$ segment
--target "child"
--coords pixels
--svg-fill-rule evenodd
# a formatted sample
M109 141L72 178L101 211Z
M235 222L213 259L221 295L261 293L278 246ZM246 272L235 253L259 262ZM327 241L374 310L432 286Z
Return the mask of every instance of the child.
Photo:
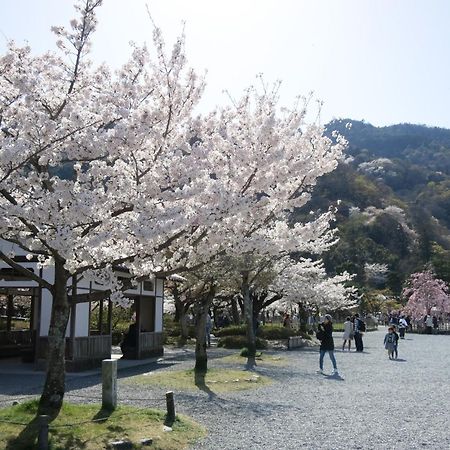
M399 338L399 334L398 334L395 326L393 326L393 332L395 340L394 353L394 359L397 359L398 357L398 348Z
M385 336L384 340L384 344L385 348L388 352L389 359L392 360L394 356L395 346L396 340L393 327L392 326L388 328L388 332Z

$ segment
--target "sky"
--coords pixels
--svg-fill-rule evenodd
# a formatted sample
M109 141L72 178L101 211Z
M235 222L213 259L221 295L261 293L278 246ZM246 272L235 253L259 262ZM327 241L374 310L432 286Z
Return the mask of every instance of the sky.
M200 73L206 72L207 87L199 108L204 113L239 96L247 86L259 84L257 75L262 73L266 84L281 80L281 102L288 107L294 103L296 96L314 93L314 98L323 102L320 117L324 123L334 118L348 118L366 121L378 126L409 122L450 128L450 1L446 0L123 0L105 0L98 13L99 25L94 40L92 57L98 63L105 61L116 68L126 61L130 52L129 42L151 43L152 26L147 13L146 4L155 22L162 30L169 45L185 27L186 49L190 64ZM0 0L0 54L5 53L7 38L22 43L28 42L36 54L55 48L51 25L66 25L74 15L72 0Z

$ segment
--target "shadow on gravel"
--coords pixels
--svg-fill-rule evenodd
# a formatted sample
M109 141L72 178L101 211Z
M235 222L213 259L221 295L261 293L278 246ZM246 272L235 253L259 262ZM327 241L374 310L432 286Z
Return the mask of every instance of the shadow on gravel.
M208 394L208 398L209 400L213 400L218 396L206 385L205 381L205 377L206 373L204 372L195 372L194 370L194 381L196 386L202 391Z
M338 375L325 375L324 378L328 380L341 381L345 381L345 380L342 376Z
M407 360L400 358L392 360L394 362L407 362Z

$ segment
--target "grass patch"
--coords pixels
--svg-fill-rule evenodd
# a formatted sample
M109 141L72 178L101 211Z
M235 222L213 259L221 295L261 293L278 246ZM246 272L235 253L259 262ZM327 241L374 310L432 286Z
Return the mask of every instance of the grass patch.
M212 368L208 370L204 377L196 376L194 370L154 372L129 378L124 382L128 383L146 385L159 386L173 390L186 391L205 390L205 388L213 393L237 391L258 387L270 383L270 378L247 371L243 370L236 370Z
M163 432L165 412L151 409L136 408L131 406L119 406L114 412L101 410L100 405L92 404L84 405L64 403L63 407L59 415L50 425L50 450L97 450L106 447L109 442L121 439L126 439L138 444L134 448L148 448L140 446L139 441L144 438L153 438L152 449L167 450L184 449L197 440L205 436L205 429L190 419L184 416L178 416L172 426L173 432ZM0 409L0 449L25 450L35 448L37 432L34 420L37 409L37 401L33 400L16 406ZM5 424L4 421L23 422L26 426ZM105 417L104 421L92 423L88 421ZM64 426L69 424L79 424L74 426Z
M268 355L262 353L261 355L256 357L255 359L258 366L279 366L281 367L286 365L288 360L285 357ZM222 362L232 364L236 363L241 365L246 363L246 358L241 356L238 354L234 354L232 355L226 356L216 360Z

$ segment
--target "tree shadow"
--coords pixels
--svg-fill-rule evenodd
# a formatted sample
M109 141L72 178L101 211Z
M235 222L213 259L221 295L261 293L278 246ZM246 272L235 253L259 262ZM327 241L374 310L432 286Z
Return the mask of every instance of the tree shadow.
M111 415L114 411L114 409L108 408L102 408L93 416L92 420L97 420L95 421L102 422L108 420Z
M212 400L218 396L206 385L205 379L206 373L207 372L201 371L194 371L194 382L197 387L204 392L208 394L208 400Z
M36 416L27 424L17 436L7 441L5 449L8 450L24 450L33 448L33 445L36 441L38 436L39 426L38 417Z

